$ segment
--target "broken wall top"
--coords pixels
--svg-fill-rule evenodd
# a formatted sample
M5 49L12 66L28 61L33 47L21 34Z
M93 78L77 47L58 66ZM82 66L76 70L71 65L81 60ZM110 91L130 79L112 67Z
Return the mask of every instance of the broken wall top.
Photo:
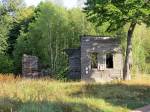
M82 36L81 39L81 44L84 43L92 42L103 43L117 44L120 44L120 42L117 38L105 36L100 37L102 36Z

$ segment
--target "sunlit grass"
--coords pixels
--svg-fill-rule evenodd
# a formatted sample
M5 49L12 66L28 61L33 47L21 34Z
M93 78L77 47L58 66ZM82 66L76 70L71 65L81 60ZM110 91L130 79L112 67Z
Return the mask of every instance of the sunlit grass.
M13 111L18 112L127 112L135 108L140 107L147 104L150 104L150 77L147 75L142 76L139 78L135 78L131 81L115 81L111 83L107 84L87 84L83 82L64 82L47 79L38 79L34 80L28 79L14 78L13 75L0 75L0 111L7 112Z

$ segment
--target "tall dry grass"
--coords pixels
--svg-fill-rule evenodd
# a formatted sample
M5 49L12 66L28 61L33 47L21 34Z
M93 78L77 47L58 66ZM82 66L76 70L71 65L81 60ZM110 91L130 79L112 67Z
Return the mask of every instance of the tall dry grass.
M131 81L115 81L108 84L98 84L94 83L92 84L88 84L81 82L64 82L47 79L26 79L16 78L15 79L13 75L0 75L0 111L7 112L13 111L14 112L127 112L135 108L140 107L147 104L150 104L150 77L147 75L143 76L139 78L135 78Z

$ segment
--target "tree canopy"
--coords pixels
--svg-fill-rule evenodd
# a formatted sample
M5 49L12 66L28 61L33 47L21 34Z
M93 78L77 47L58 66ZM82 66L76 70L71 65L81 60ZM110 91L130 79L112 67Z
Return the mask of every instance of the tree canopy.
M148 0L87 0L86 4L85 12L88 14L89 20L95 23L99 26L106 22L110 23L109 24L108 31L116 30L116 29L124 27L127 23L131 23L131 22L139 24L144 23L148 25L150 25L150 1Z

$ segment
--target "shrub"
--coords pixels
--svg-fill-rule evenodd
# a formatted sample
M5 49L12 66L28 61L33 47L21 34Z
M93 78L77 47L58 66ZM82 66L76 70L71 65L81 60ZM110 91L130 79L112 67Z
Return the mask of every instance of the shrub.
M9 57L5 55L0 55L0 73L12 73L13 71L13 60Z

